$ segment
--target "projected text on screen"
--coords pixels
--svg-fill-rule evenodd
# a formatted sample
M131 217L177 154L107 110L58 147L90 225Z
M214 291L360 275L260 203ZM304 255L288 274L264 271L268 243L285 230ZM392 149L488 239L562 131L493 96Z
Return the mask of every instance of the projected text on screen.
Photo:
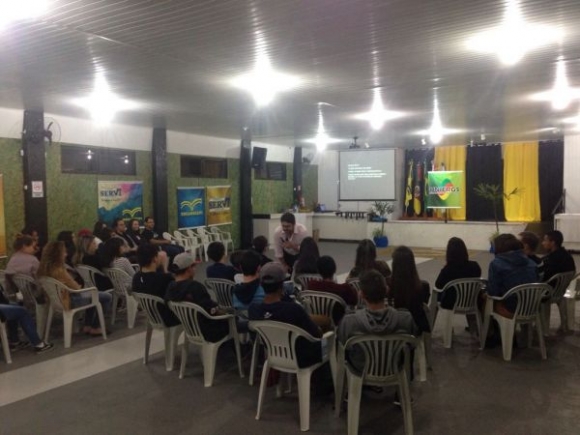
M339 198L343 201L395 200L395 149L366 149L364 150L357 150L341 151L339 155Z

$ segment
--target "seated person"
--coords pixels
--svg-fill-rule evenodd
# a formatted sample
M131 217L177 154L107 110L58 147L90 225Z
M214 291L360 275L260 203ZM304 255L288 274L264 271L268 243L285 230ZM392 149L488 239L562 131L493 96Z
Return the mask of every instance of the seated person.
M155 231L155 222L153 218L147 215L144 220L144 228L141 234L141 240L149 243L159 248L171 259L180 253L184 252L184 248L178 245L174 244L170 241L166 240Z
M543 266L541 270L543 273L542 280L546 281L555 275L559 273L571 272L576 270L574 259L566 249L562 246L563 242L563 236L560 231L554 230L545 234L542 243L543 248L549 253L543 257Z
M463 240L457 237L453 237L448 240L446 255L446 263L438 275L435 285L435 288L442 289L451 281L464 278L481 278L481 268L477 262L469 260L468 252L465 244ZM456 290L452 287L441 293L437 293L437 297L443 309L453 309L456 301Z
M248 311L249 319L254 321L263 320L275 321L290 324L299 327L311 335L316 338L322 337L321 329L315 324L311 318L301 306L294 302L286 302L282 300L283 294L283 283L286 277L286 268L279 263L272 262L267 264L260 269L260 280L265 293L264 302L251 304ZM306 367L321 361L322 355L321 347L319 343L312 343L305 339L298 339L296 344L297 358L299 367Z
M494 239L495 257L489 265L488 276L488 282L486 293L491 296L502 296L513 288L519 285L538 281L537 265L524 254L522 244L513 234L501 234ZM506 317L512 317L517 304L517 298L511 297L506 300L494 303L494 310L502 315Z
M320 255L318 246L315 240L311 237L305 237L300 245L299 253L293 267L293 280L296 282L297 277L302 274L318 274L317 261L319 259Z
M537 248L540 242L539 237L534 233L530 231L525 231L518 234L518 238L523 246L523 251L529 259L533 261L539 266L541 265L542 259L536 255Z
M174 280L171 274L158 271L160 261L158 248L153 245L149 244L144 244L138 247L137 253L140 269L133 277L132 286L133 292L143 293L164 298L168 287ZM180 322L170 309L165 304L157 306L165 326L171 327L180 324Z
M243 275L243 281L235 286L233 292L233 305L236 310L247 310L251 303L261 303L265 297L264 289L261 287L259 275L260 267L260 255L251 250L243 252L240 263Z
M16 351L32 345L37 353L42 353L53 349L53 344L42 341L38 335L35 323L32 317L24 307L16 305L11 305L4 297L2 292L0 292L0 320L6 322L9 347L11 351ZM18 331L18 324L20 326L30 342L30 343L20 341Z
M253 239L252 244L252 250L256 251L260 255L261 261L261 267L268 263L273 261L271 258L267 257L264 253L268 247L268 239L264 236L258 236Z
M359 244L356 251L355 265L349 273L347 280L357 278L359 278L362 273L368 270L373 269L378 271L387 279L391 276L391 271L387 263L381 260L377 260L376 246L372 240L368 239L364 239Z
M142 240L141 234L140 223L138 219L132 219L129 221L129 225L125 233L125 235L129 238L138 246L141 244Z
M124 240L119 237L111 237L110 239L103 243L102 256L102 263L104 267L119 269L125 272L128 276L126 279L125 286L130 293L131 290L132 282L132 278L135 274L135 271L130 261L125 255L128 249Z
M419 332L410 312L397 310L392 307L386 306L385 301L387 290L386 280L380 273L374 270L369 270L360 277L361 297L365 304L365 308L358 310L354 313L345 316L339 326L338 331L338 340L344 344L350 338L356 335L385 335L399 333L415 335ZM356 370L362 371L364 367L364 355L360 352L353 352L348 355L348 360Z
M77 237L77 246L75 254L73 258L73 263L75 267L78 265L86 265L102 271L102 266L101 259L97 253L97 245L96 238L90 234L85 234ZM99 291L105 291L114 287L108 277L99 274L95 274L95 283ZM86 288L91 284L85 283Z
M190 302L200 306L211 316L215 316L225 314L219 307L217 303L212 300L206 288L199 281L194 281L196 261L194 256L189 253L181 253L176 256L171 266L171 270L175 276L175 281L169 284L165 297L165 301L182 302ZM227 320L212 321L204 316L200 315L197 318L203 335L206 341L217 342L223 339L229 332L229 324Z
M237 285L243 282L243 273L241 267L241 259L246 251L242 250L234 250L230 255L229 259L230 263L237 273L234 277L234 281Z
M35 278L39 265L39 260L35 255L37 248L37 243L31 236L25 235L18 235L13 244L14 253L10 258L6 266L5 272L6 274L6 289L9 295L17 292L17 289L12 280L12 276L16 274L23 274ZM44 297L40 294L36 294L35 297L39 303L44 303Z
M333 258L329 256L321 256L317 262L317 269L324 280L310 280L308 284L308 290L320 291L330 293L341 297L348 306L356 306L358 303L358 297L357 292L353 287L348 284L339 284L334 281L334 276L336 272L336 264ZM344 308L337 304L336 310L333 314L333 319L335 324L338 324L344 315Z
M237 272L232 266L225 263L225 246L220 242L213 242L209 244L207 252L208 256L214 263L206 268L206 274L207 278L222 279L233 281Z

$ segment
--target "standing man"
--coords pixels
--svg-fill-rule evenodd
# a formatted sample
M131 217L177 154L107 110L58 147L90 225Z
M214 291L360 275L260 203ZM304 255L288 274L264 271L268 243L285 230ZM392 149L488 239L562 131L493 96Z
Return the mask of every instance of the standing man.
M286 269L288 273L290 273L299 253L300 245L303 239L307 237L308 233L306 227L301 224L297 224L295 217L292 213L286 212L281 217L281 225L277 227L274 233L274 245L275 255L277 259Z
M543 257L543 281L547 281L552 277L557 274L576 270L574 259L566 249L562 246L563 242L563 236L560 231L554 230L545 234L542 241L542 247L549 253Z

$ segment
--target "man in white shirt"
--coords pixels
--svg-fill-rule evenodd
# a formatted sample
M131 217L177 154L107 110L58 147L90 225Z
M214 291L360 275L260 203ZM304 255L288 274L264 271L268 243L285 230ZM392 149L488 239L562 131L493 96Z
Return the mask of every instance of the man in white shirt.
M303 239L309 236L308 232L305 226L296 222L295 216L291 213L287 212L281 216L281 225L277 227L274 233L274 249L276 258L287 270L290 273L299 253L300 245Z

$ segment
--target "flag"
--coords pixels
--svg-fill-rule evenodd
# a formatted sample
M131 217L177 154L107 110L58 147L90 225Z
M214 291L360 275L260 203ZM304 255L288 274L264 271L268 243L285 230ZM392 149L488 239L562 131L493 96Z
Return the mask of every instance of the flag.
M410 217L409 209L411 202L413 198L412 186L413 182L413 161L412 158L409 162L408 176L406 189L405 200L405 211L408 217L409 215Z
M415 185L413 194L414 198L413 204L414 212L416 216L420 216L422 213L422 201L421 190L423 178L423 170L422 163L418 162L416 165L416 170Z

